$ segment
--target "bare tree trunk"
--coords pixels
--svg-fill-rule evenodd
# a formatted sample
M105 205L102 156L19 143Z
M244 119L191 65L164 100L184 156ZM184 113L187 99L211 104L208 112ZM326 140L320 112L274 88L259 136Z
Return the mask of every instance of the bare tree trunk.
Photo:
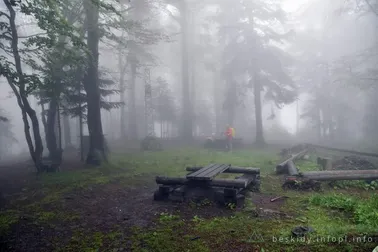
M68 115L63 115L63 123L64 141L64 147L72 146L71 135L71 133L70 120Z
M137 68L136 63L137 65L136 59L134 56L133 58L130 62L131 78L130 82L129 95L129 123L129 133L131 138L137 138L138 131L137 130L137 121L136 100L136 80Z
M189 67L189 63L188 56L189 58L188 49L188 33L187 10L187 6L185 0L181 0L180 3L180 13L182 14L180 19L182 36L181 40L182 46L181 44L182 54L182 114L181 137L187 140L191 140L193 136L192 111L190 99Z
M297 100L296 103L296 135L300 134L299 133L299 125L300 119L299 104L299 100Z
M56 126L57 106L57 102L55 98L51 98L51 100L49 104L49 109L47 115L47 125L46 138L47 148L49 151L49 156L51 160L54 157L57 152L58 147L57 146L57 141L55 132Z
M191 117L192 125L193 129L192 129L194 136L197 136L197 127L199 122L197 121L196 112L196 60L195 53L191 53L189 54L188 55L188 63L189 79L190 77L189 84L191 108L190 112L192 116ZM195 51L195 30L194 15L193 11L188 11L188 22L186 26L188 30L187 34L190 39L187 46L188 46L188 50L192 51L193 52Z
M120 49L119 54L119 67L120 77L119 82L120 88L119 86L120 92L120 102L124 103L123 104L120 109L120 131L121 137L122 139L126 139L126 121L125 114L126 116L125 105L125 88L126 90L125 83L125 69L127 64L123 60L124 55L122 53Z
M213 103L214 113L215 121L214 119L215 125L215 133L218 133L219 129L219 125L218 120L219 120L218 103L218 93L217 91L219 87L217 84L216 72L214 72L213 77Z
M57 109L57 124L58 128L57 126L58 132L58 140L59 150L62 151L62 135L61 122L60 107L59 102L58 100Z
M46 141L47 137L47 122L46 115L47 117L47 112L41 100L41 110L42 110L41 114L41 118L44 130L45 136L45 144L47 145Z
M261 88L262 90L261 84L258 79L259 78L255 78L254 85L254 99L255 109L256 129L256 144L261 147L265 145L265 143L263 131L262 109L261 92Z
M101 116L100 96L98 72L99 52L99 42L100 38L99 29L99 7L89 0L85 0L84 3L87 21L87 43L90 53L87 72L84 78L84 87L87 94L87 104L88 110L87 121L90 140L89 152L86 159L87 164L100 165L102 160L107 161L104 145L104 139Z
M161 119L160 124L160 135L162 139L163 137L163 122Z
M3 0L9 12L9 19L11 31L11 43L12 51L15 63L16 70L18 77L18 91L15 84L11 78L7 77L7 80L9 84L16 96L18 104L21 110L24 124L24 130L26 139L32 159L38 172L43 172L42 161L43 146L40 132L38 118L35 111L31 107L27 98L27 94L25 88L25 84L24 74L22 69L21 58L19 54L18 41L18 34L16 25L15 21L16 17L16 13L12 5L9 0ZM30 132L30 128L27 116L29 116L32 124L32 128L34 139L34 146L31 136Z
M318 141L319 143L322 142L322 132L323 134L322 125L322 112L320 108L319 107L318 116Z
M84 162L84 150L83 133L83 118L81 104L80 102L80 106L79 123L79 132L80 148L80 158L81 162Z

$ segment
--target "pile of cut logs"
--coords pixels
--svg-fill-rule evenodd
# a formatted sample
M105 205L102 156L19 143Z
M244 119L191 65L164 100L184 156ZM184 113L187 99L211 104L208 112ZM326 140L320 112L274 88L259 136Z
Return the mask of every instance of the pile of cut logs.
M295 165L294 161L298 160L302 158L308 153L308 144L305 149L299 151L276 166L276 174L286 174L285 181L283 187L286 189L309 189L309 188L317 190L320 189L320 181L327 181L350 180L359 180L372 181L378 179L378 169L358 170L342 170L332 170L332 159L325 157L318 157L317 162L321 167L322 171L316 171L300 172ZM359 154L363 155L378 156L375 154L353 152ZM339 150L346 152L351 152L353 151ZM328 147L321 147L326 149ZM320 146L314 146L318 148ZM336 150L333 147L332 150Z

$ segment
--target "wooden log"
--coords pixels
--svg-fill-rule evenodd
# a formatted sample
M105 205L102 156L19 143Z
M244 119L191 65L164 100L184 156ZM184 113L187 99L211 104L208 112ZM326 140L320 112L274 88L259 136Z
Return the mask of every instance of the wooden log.
M357 151L342 149L330 147L322 146L321 145L307 144L310 147L324 149L326 149L341 152L345 152L361 156L363 156L378 157L378 154L374 153L359 152Z
M231 166L231 167L225 170L224 173L235 173L252 174L260 174L260 168L246 167ZM198 167L186 167L186 171L194 172L199 170L203 168L202 166Z
M243 179L213 179L215 180L206 181L202 181L206 183L202 185L205 185L215 187L239 188L245 188L249 185L250 181ZM197 181L195 181L188 179L180 177L169 177L157 176L156 178L156 182L157 184L168 185L200 185L202 184Z
M244 174L241 176L235 177L235 179L243 179L248 180L248 184L249 183L246 189L250 190L254 192L259 192L260 190L260 177L259 175L249 174Z
M326 181L347 180L368 180L366 179L374 180L378 179L378 170L340 170L336 171L321 171L305 172L301 173L301 176L306 179L322 181Z
M306 154L308 150L306 149L302 151L293 155L289 158L276 166L276 174L287 174L287 168L286 164L290 161L294 161L299 159L305 155L307 155Z
M293 176L299 175L298 169L296 167L293 161L291 160L287 162L286 166L287 168L286 167L288 174L288 175Z

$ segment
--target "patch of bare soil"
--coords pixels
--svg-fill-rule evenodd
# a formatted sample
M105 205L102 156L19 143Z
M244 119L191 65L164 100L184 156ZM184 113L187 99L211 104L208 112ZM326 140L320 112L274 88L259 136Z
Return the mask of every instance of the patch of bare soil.
M285 203L286 199L285 197L281 197L276 195L270 195L259 193L252 193L250 196L252 202L256 207L256 216L260 217L261 218L284 218L289 216L287 212L282 211L282 208Z
M153 193L156 189L156 185L151 185L136 187L132 187L119 183L108 184L108 185L92 187L82 190L78 190L68 193L58 202L53 205L47 205L40 211L59 213L58 218L44 222L38 223L37 216L25 215L17 224L13 225L11 232L7 236L0 239L0 251L52 251L56 248L62 247L72 242L72 237L77 233L92 235L96 232L100 232L106 234L115 231L125 234L119 241L125 251L129 251L131 245L129 239L132 233L133 227L150 227L154 225L155 221L159 217L161 213L168 213L178 215L185 219L191 219L195 216L203 218L208 218L218 216L229 216L235 212L225 208L220 208L216 206L196 206L190 203L157 202L153 200ZM80 217L76 218L71 219L71 217Z
M231 215L232 211L214 206L196 207L186 201L182 203L153 201L153 193L156 189L155 185L136 187L126 187L120 184L110 184L105 186L96 188L90 188L85 191L81 191L77 192L64 202L67 209L72 209L86 215L88 220L102 226L108 226L115 223L130 226L148 227L161 213L179 214L182 218L190 219L195 216L204 217L212 217L222 215Z
M0 251L16 251L22 252L29 251L48 252L69 246L71 250L66 249L62 251L75 251L75 243L83 242L97 232L108 234L115 231L124 234L116 241L119 245L112 243L105 251L111 251L116 248L120 251L131 251L130 238L133 232L133 227L153 227L162 212L177 215L184 219L192 219L196 217L207 218L233 215L236 211L209 204L203 205L191 202L181 203L153 201L153 193L157 188L152 179L142 185L133 187L121 181L110 184L72 191L66 194L59 200L53 204L43 206L37 212L24 214L17 223L12 226L9 233L0 238ZM21 162L18 166L4 167L3 171L0 176L0 191L14 199L26 185L31 184L35 181L35 174L28 172L18 172L26 165ZM285 200L269 201L276 196L253 193L250 197L258 209L263 209L259 216L275 217ZM43 221L36 214L55 213L54 218ZM79 167L77 163L69 161L66 165L73 168ZM236 251L250 251L241 249Z

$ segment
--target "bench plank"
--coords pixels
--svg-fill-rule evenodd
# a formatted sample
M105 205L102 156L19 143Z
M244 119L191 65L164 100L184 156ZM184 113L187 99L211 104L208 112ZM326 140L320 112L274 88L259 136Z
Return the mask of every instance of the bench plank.
M231 167L231 165L223 164L222 164L210 171L206 172L206 174L202 174L202 176L206 177L210 177L212 179L219 174L225 171Z
M231 165L223 164L211 164L199 170L187 175L187 179L198 180L210 180L212 179L219 174L223 172L231 167Z
M199 170L187 175L186 177L189 179L195 177L202 176L200 175L207 171L212 169L217 165L215 164L211 164L209 165L204 167Z

